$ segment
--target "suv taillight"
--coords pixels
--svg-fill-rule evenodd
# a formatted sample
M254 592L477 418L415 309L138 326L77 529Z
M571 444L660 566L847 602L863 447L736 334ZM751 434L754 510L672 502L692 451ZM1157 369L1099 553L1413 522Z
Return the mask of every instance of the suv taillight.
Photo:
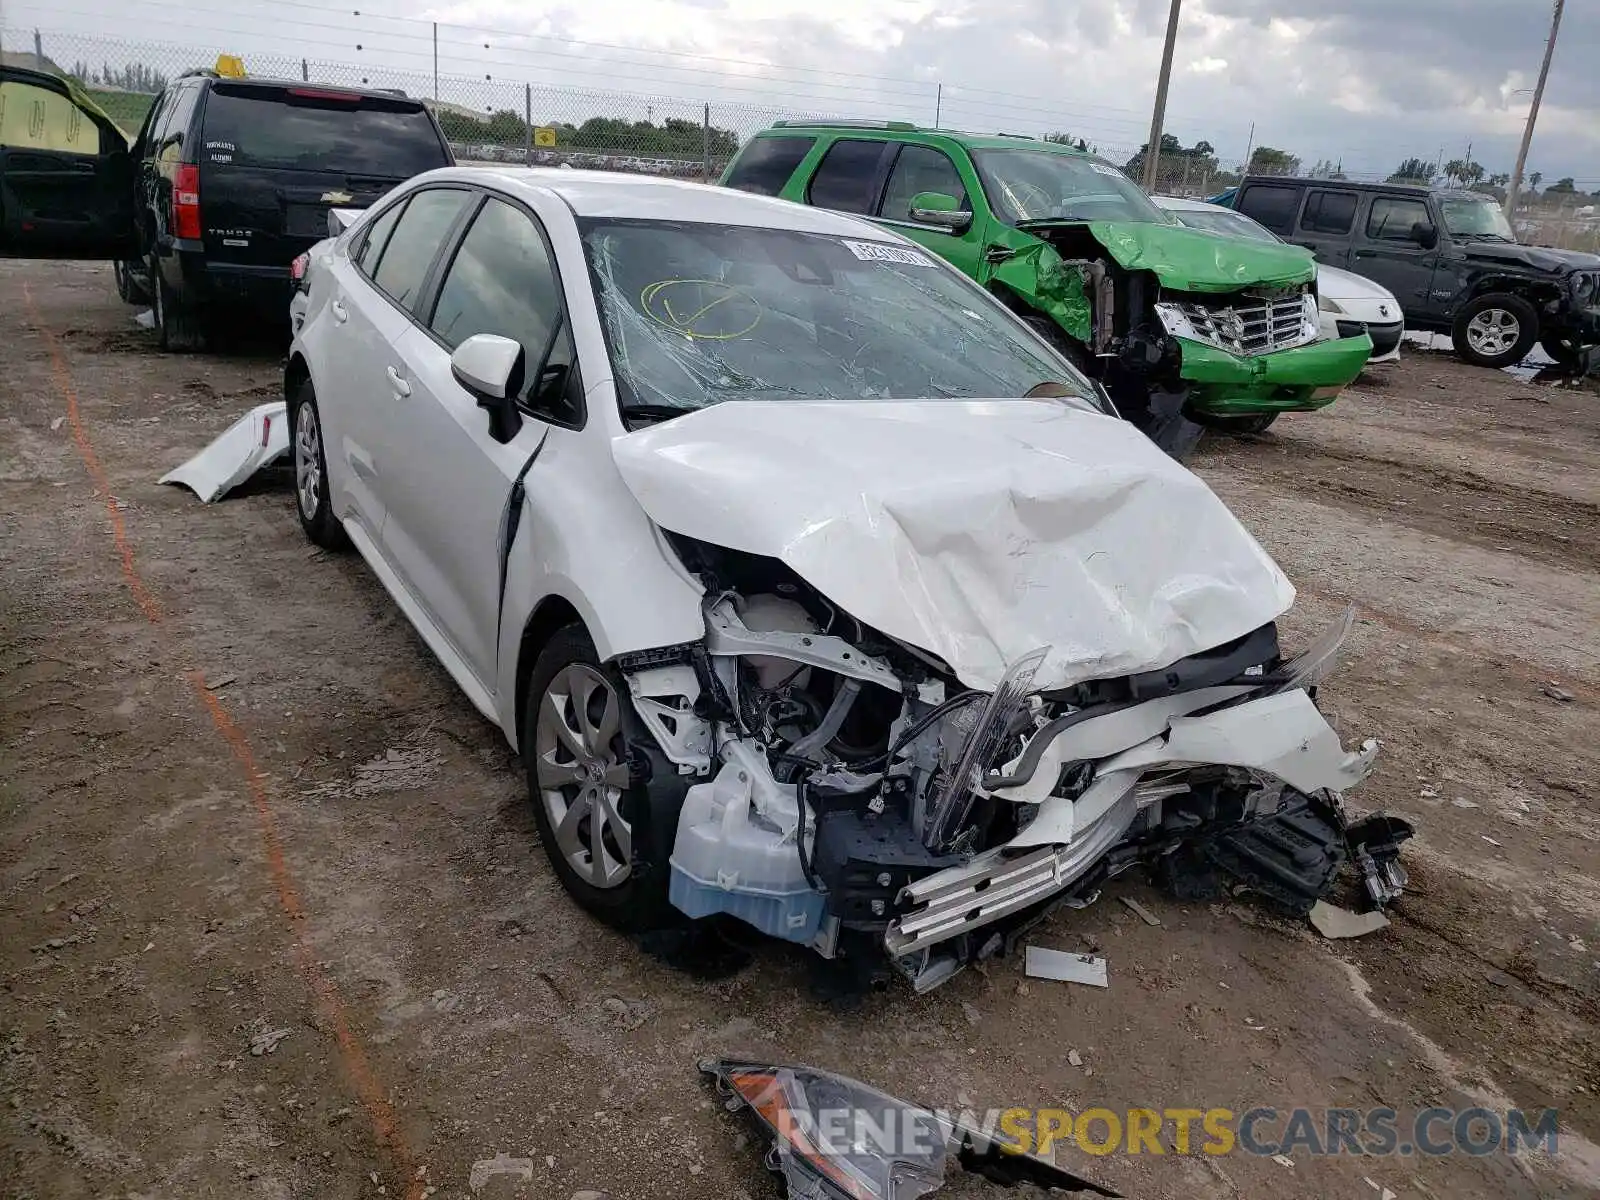
M198 165L182 164L177 167L173 184L173 231L176 238L199 239L203 236L201 221Z
M310 263L310 256L308 252L299 255L291 262L290 273L291 279L298 291L305 291L309 289L308 275Z

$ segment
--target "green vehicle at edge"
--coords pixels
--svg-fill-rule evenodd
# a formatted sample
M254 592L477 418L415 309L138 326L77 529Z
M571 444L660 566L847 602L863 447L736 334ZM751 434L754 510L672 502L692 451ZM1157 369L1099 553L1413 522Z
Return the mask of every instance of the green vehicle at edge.
M984 136L925 129L907 123L781 122L751 137L721 177L724 185L868 217L935 252L996 294L1106 388L1122 413L1175 455L1191 448L1202 427L1232 432L1260 432L1281 412L1314 410L1328 405L1359 374L1372 350L1368 336L1319 342L1314 257L1301 247L1236 239L1184 227L1161 210L1116 167L1072 146L1006 135Z

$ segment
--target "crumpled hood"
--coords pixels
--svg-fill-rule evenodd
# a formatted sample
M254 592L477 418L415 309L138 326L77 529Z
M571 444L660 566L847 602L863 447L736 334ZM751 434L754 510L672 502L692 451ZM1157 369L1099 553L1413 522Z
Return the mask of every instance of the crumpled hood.
M1315 261L1311 251L1290 244L1259 241L1194 229L1175 223L1093 221L1085 226L1122 268L1153 271L1164 288L1188 292L1228 292L1251 286L1284 286L1309 282L1315 275ZM1050 223L1034 220L1025 224L1026 231L1043 236Z
M720 546L779 559L850 615L947 661L965 686L992 691L1011 661L1043 645L1051 650L1034 683L1041 690L1159 668L1236 638L1276 618L1292 604L1295 590L1264 551L1209 489L1125 422L1054 400L993 401L727 402L613 439L620 474L652 520L665 529Z
M1600 269L1600 256L1583 252L1485 241L1468 241L1461 244L1470 259L1510 262L1531 266L1536 269L1564 275L1569 269L1586 270Z

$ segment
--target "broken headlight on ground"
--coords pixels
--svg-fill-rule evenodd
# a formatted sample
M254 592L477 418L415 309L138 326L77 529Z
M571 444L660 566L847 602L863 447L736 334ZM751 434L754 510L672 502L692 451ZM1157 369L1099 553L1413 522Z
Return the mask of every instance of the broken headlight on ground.
M922 1108L849 1078L813 1068L731 1060L705 1060L699 1069L715 1086L729 1111L749 1113L767 1140L767 1167L783 1178L790 1200L915 1200L942 1187L949 1161L1007 1187L1022 1182L1069 1192L1107 1196L1117 1195L988 1135L954 1117Z
M1341 795L1370 771L1377 744L1348 753L1315 706L1312 688L1331 669L1351 622L1349 613L1299 658L1283 659L1273 624L1158 670L1042 691L1035 685L1049 648L1018 655L991 690L968 689L938 657L860 624L776 561L674 537L674 548L706 585L704 642L622 660L637 710L676 770L690 777L670 860L670 900L691 918L724 914L828 956L892 962L920 991L936 986L964 966L1000 952L1057 904L1086 904L1114 874L1141 865L1186 899L1212 896L1237 883L1301 915L1332 890L1345 863L1354 860L1375 903L1392 900L1405 880L1396 855L1410 827L1392 819L1349 838Z

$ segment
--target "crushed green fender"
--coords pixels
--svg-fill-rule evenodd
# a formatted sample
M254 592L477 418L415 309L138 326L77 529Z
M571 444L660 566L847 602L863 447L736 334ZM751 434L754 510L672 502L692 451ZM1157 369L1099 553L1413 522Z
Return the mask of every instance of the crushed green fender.
M1316 273L1313 253L1296 245L1251 240L1210 233L1174 224L1097 221L1086 223L1089 231L1123 269L1151 271L1165 288L1182 292L1225 293L1248 287L1297 285L1311 282ZM1028 221L1026 228L1030 232L1049 223Z
M1011 288L1029 304L1051 318L1076 341L1087 346L1092 340L1091 307L1084 290L1082 275L1076 268L1068 266L1057 252L1044 241L1036 241L1016 252L995 267L990 278Z
M1355 337L1314 343L1299 348L1256 357L1240 357L1190 339L1177 338L1181 352L1181 376L1193 385L1190 404L1213 415L1235 415L1274 411L1308 411L1329 405L1339 392L1359 375L1372 352L1371 339L1364 333Z

